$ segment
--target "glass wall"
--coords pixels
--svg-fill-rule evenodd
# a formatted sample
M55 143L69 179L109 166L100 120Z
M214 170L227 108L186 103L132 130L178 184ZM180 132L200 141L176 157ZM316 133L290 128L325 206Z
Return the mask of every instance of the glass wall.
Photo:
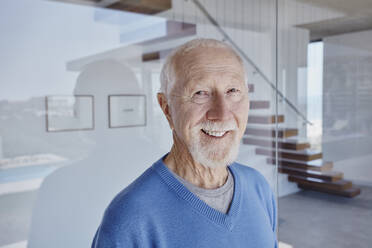
M257 169L263 174L276 193L276 171L273 162L275 130L275 93L276 49L275 1L213 1L209 0L193 1L159 1L155 4L129 6L118 1L81 1L11 0L3 1L0 16L2 66L0 70L0 217L0 247L89 247L106 207L113 197L168 151L172 143L171 131L157 102L156 95L160 88L159 75L165 56L177 46L197 37L212 38L225 41L236 49L244 59L251 99L249 123L240 150L238 161ZM259 142L264 142L266 149L257 150Z
M278 171L288 174L288 180L297 185L303 191L279 198L279 238L294 247L369 247L372 241L370 234L372 219L372 213L370 208L372 167L370 162L372 154L371 110L372 102L371 54L372 24L370 17L372 6L369 1L357 1L352 3L331 1L312 1L278 0L278 84L287 99L295 105L298 111L291 108L282 100L278 107L286 117L285 127L298 129L298 135L291 138L297 143L296 151L280 150L281 157Z

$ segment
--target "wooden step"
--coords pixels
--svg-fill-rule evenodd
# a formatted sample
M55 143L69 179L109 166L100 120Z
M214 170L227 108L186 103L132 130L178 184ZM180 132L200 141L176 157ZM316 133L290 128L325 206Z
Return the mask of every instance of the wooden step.
M104 6L107 8L131 12L145 14L154 14L168 10L172 8L172 1L170 0L145 1L144 1L122 0L118 1L116 1L108 6Z
M307 149L303 150L296 151L290 150L279 150L278 153L279 158L292 159L292 160L309 161L322 158L322 153L318 151ZM260 148L256 148L256 154L264 155L268 156L275 157L275 150L271 149Z
M162 58L161 53L161 51L158 51L154 52L146 53L142 54L142 61L145 62L157 60L160 60Z
M302 189L316 191L323 192L325 193L338 195L351 198L356 196L360 194L361 192L360 188L355 187L353 186L350 188L342 190L337 190L320 187L321 186L310 185L300 184L299 182L298 186Z
M282 166L278 167L279 172L284 173L290 175L300 176L305 177L309 177L321 179L325 181L329 181L334 182L342 179L343 178L343 174L342 172L330 171L323 171L325 172L298 168L294 168Z
M303 140L289 139L282 139L278 140L278 147L282 149L297 150L301 150L305 149L310 148L310 143L307 142ZM243 144L247 144L259 146L270 147L276 147L276 143L275 140L271 139L265 139L253 137L244 137L243 140Z
M266 109L270 108L270 103L269 101L255 100L251 100L250 103L250 109Z
M276 131L275 129L271 128L269 129L263 128L247 127L245 131L245 135L246 134L257 136L271 137L275 137ZM281 138L285 138L298 135L298 129L283 128L279 128L278 131L278 137Z
M276 116L278 119L278 123L283 123L284 121L284 115L277 115L279 116L273 115L249 115L248 119L248 123L251 124L272 124L276 123Z
M174 49L167 49L159 51L158 51L146 53L142 54L142 60L143 62L154 61L158 60L163 59L170 54L173 50Z
M284 166L292 168L297 168L310 170L319 171L330 171L333 167L333 163L331 162L321 160L323 159L318 159L310 161L302 161L294 160L279 158L279 162L278 165L280 166ZM275 158L267 158L267 162L271 164L275 164Z
M289 175L288 178L289 181L298 183L302 185L309 186L315 186L326 189L337 190L341 190L350 189L352 186L352 182L343 179L333 182L323 180L314 178L297 176Z

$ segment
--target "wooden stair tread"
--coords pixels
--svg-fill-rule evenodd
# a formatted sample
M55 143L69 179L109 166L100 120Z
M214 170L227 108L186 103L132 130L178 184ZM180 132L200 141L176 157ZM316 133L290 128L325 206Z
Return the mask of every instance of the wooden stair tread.
M306 169L298 168L294 168L283 166L279 166L279 172L291 175L318 178L326 181L330 181L334 182L342 179L343 178L343 174L342 172L332 171L317 171Z
M287 150L279 149L278 152L278 156L282 158L305 161L309 161L322 158L322 154L321 152L309 149L299 150ZM256 154L264 155L268 156L275 157L275 151L274 149L270 149L264 148L258 147L260 148L256 148Z
M318 171L328 171L332 169L333 167L333 163L329 161L325 161L322 159L318 159L310 161L302 161L289 159L279 158L277 163L281 166L284 166L294 168L300 168ZM266 159L268 163L275 164L275 158L270 158L270 157Z
M338 190L325 188L313 185L306 185L299 183L298 186L303 189L308 190L318 191L330 194L341 195L339 196L350 197L354 197L360 194L361 192L360 188L355 187L353 186L350 188L342 190Z
M152 2L150 1L140 1L120 0L122 1L115 2L105 7L107 8L131 12L145 14L154 14L168 10L172 8L172 1L170 0L160 0Z
M303 185L315 186L328 189L341 190L343 190L348 189L352 187L352 183L353 182L342 179L334 182L327 181L320 179L308 177L297 176L289 175L288 180L292 182L300 183Z
M276 123L276 117L277 119L278 117L278 121L277 123L283 123L284 121L284 115L277 115L279 116L273 115L249 115L248 119L248 123L265 124L272 124Z
M287 143L292 144L299 144L308 143L308 140L304 138L285 138L283 139L278 139L278 141Z
M278 128L278 130L277 132L275 128L261 128L251 127L247 127L245 131L245 134L253 135L255 136L274 137L276 136L276 132L278 133L278 137L281 138L285 138L298 135L298 129L290 128Z
M145 62L157 60L160 60L161 58L161 51L158 51L154 52L146 53L142 54L142 61Z
M305 140L285 139L278 139L278 147L283 149L296 150L301 150L305 149L310 148L310 143L306 142ZM274 139L266 139L254 137L244 137L243 140L243 144L247 144L259 146L270 147L276 147L276 143Z
M270 103L269 101L257 100L251 100L250 103L250 109L266 109L270 108Z

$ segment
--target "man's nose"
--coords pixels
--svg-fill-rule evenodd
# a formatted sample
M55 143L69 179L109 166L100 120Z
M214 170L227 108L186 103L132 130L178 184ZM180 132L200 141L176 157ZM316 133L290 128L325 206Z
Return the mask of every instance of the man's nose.
M207 113L207 119L210 120L223 121L228 120L231 118L232 114L230 110L230 105L224 95L218 95L214 96L210 104L210 107Z

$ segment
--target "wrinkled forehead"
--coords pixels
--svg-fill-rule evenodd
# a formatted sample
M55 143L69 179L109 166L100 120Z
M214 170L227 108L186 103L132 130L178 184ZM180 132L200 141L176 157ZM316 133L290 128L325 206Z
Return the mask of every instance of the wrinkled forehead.
M176 57L175 66L175 72L177 80L176 79L177 84L186 82L194 79L206 77L210 74L231 77L244 80L244 67L242 63L238 60L237 56L233 52L226 48L221 48L210 47L206 48L197 48L185 54Z

